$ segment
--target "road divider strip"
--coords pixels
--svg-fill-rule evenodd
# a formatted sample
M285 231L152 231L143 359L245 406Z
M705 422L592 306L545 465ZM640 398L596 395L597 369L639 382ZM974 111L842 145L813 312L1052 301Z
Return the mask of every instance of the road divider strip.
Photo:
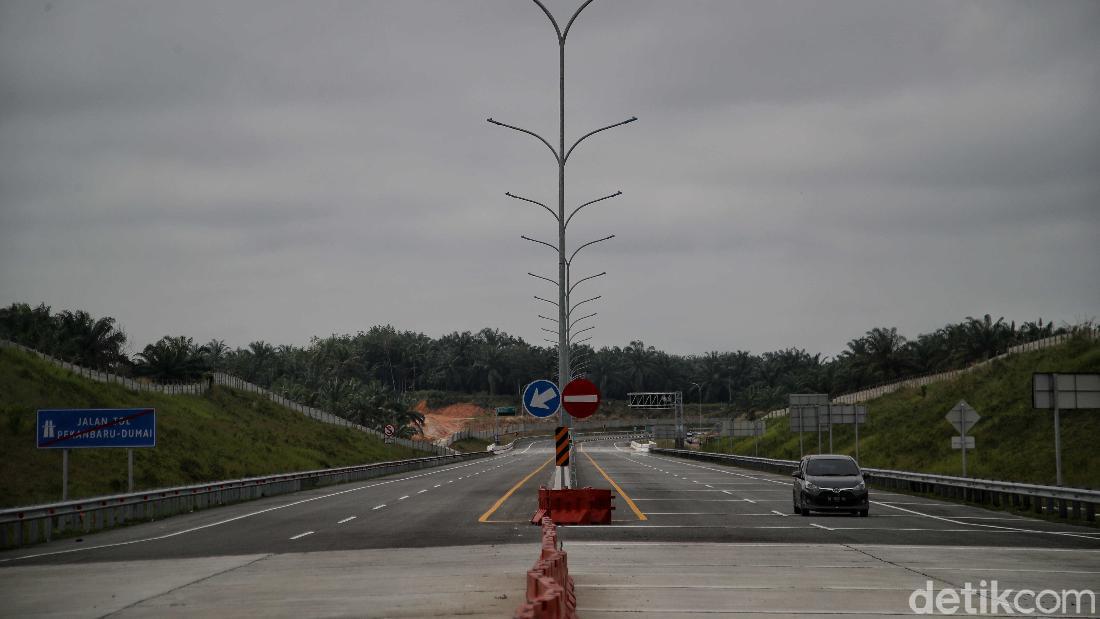
M490 517L521 487L528 481L546 467L553 460L552 456L541 465L518 482L513 486L484 513L479 517L478 522L483 523L488 522Z
M576 599L573 579L568 575L567 553L559 548L555 525L550 518L543 518L540 554L532 569L527 571L526 602L517 608L513 615L514 619L576 619Z
M581 451L585 456L596 469L611 485L615 489L619 496L623 498L639 520L644 521L648 520L647 516L643 513L629 496L622 489L595 461L587 452Z

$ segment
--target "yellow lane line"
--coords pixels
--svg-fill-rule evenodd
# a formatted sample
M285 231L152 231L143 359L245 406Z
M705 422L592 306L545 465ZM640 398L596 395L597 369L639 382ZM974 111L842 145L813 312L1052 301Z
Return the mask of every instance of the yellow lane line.
M648 520L647 516L642 512L632 500L612 478L603 470L587 452L580 451L587 457L591 463L627 503L639 520L644 521Z
M484 523L501 507L506 500L528 481L532 477L537 474L542 470L553 460L553 455L540 466L517 483L510 489L499 499L494 503L492 507L479 517L478 522Z

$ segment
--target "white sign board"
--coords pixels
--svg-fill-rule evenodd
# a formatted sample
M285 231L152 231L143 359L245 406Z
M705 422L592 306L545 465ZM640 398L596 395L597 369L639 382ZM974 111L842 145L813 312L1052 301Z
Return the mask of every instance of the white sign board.
M828 394L789 394L789 404L791 407L802 406L807 406L826 405L830 402Z
M953 436L951 439L951 443L952 449L962 449L963 445L963 437L959 436ZM969 435L964 438L966 439L965 443L967 449L975 449L975 440L974 436L969 436Z
M1053 409L1057 395L1057 408L1064 410L1071 409L1100 409L1100 374L1049 374L1035 373L1033 377L1033 408L1040 409Z

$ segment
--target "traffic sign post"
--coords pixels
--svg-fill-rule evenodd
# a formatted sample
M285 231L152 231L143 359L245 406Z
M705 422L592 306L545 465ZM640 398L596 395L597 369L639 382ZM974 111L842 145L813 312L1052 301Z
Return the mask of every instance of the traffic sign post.
M1033 378L1033 409L1053 409L1056 476L1056 485L1061 486L1063 482L1060 431L1060 409L1100 409L1100 374L1082 374L1034 373Z
M582 378L577 378L568 383L561 393L561 404L565 411L574 417L581 419L587 418L597 411L601 400L597 386L589 380Z
M964 400L960 400L947 414L944 418L959 431L960 436L952 438L952 449L961 449L962 455L962 476L967 478L967 451L975 447L974 436L968 436L968 430L982 417Z
M68 488L69 450L75 448L127 448L127 468L128 488L131 493L134 487L133 474L133 448L151 448L156 446L156 419L155 408L138 409L43 409L37 411L36 440L38 449L62 449L62 500L68 500Z

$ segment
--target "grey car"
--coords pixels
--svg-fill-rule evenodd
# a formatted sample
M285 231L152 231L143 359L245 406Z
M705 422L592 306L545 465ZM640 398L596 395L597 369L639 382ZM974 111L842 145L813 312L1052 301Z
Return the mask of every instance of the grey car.
M794 478L793 507L795 513L808 517L812 511L825 512L845 512L866 517L869 512L869 497L867 488L858 465L854 459L845 455L812 455L801 458L798 469L791 474Z

